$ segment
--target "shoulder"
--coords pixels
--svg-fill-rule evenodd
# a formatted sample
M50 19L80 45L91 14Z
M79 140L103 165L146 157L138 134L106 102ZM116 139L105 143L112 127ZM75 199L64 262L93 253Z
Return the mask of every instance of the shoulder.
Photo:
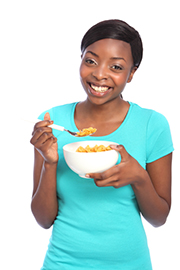
M137 118L141 121L146 121L146 122L148 126L152 124L150 123L153 123L153 126L163 126L168 124L168 122L165 116L159 112L156 111L151 109L144 108L136 104L131 102L132 110L135 118Z
M173 145L169 124L165 116L162 114L154 110L150 109L143 108L136 104L132 103L132 109L133 113L134 121L136 124L136 129L137 127L140 131L144 130L144 134L146 139L146 163L150 163L170 153L174 150Z
M133 116L136 121L136 126L140 131L144 130L144 134L146 139L146 163L150 163L170 153L174 150L173 145L169 124L165 116L162 114L154 110L150 109L143 108L138 105L133 103L132 106ZM137 118L138 120L135 119Z

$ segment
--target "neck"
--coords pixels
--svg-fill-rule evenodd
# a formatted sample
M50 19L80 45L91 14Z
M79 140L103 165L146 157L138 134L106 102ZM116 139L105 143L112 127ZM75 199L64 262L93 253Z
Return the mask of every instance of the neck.
M96 119L96 122L101 122L116 121L120 119L122 117L124 117L124 113L128 110L129 106L128 102L125 101L119 97L119 98L113 100L104 104L99 105L91 103L88 99L81 103L84 113L85 116L92 119Z

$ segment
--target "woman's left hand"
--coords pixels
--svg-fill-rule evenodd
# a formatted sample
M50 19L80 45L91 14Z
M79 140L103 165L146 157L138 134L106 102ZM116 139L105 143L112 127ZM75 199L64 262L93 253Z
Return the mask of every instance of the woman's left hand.
M131 185L136 197L140 211L146 220L156 227L163 225L165 223L170 210L171 204L171 169L172 153L169 154L151 163L147 164L146 171L138 162L138 161L131 156L121 144L117 146L113 145L111 148L119 152L121 156L121 162L117 165L102 173L92 173L88 174L90 178L94 178L95 184L99 187L106 187L111 186L115 188L119 188L130 184Z
M144 172L144 170L142 166L138 163L138 161L131 156L122 145L111 145L111 148L119 152L121 156L121 162L117 165L116 165L109 169L101 173L92 173L85 175L87 176L94 179L95 183L98 187L103 187L112 186L115 188L119 188L130 184L134 184L139 182Z

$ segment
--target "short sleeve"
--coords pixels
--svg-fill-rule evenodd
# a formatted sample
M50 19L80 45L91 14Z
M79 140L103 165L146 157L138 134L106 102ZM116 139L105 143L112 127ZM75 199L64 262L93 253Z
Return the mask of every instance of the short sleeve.
M161 114L154 111L153 111L149 120L147 128L146 152L146 163L150 163L160 158L169 154L174 150L173 145L169 124L166 118Z

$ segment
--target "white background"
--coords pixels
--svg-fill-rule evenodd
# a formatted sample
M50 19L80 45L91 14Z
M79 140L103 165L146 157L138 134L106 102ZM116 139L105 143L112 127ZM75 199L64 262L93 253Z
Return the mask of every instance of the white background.
M179 15L179 1L152 0L148 1L107 1L103 0L89 1L45 1L34 0L28 1L14 1L2 0L0 4L0 91L1 141L1 168L0 211L1 215L0 230L1 252L0 269L38 270L42 265L51 231L42 229L35 221L30 210L32 187L33 159L33 148L29 143L33 126L22 121L21 117L35 118L44 110L54 106L84 99L85 95L79 81L80 49L80 44L83 34L94 24L105 19L121 19L126 21L140 32L144 46L144 56L143 61L133 80L126 88L123 94L125 99L137 103L141 106L159 111L166 116L170 124L175 149L173 163L173 171L172 210L167 222L163 227L155 228L143 221L147 234L154 270L180 269L179 252L179 245L180 237L179 228L180 224L179 211L180 202L179 197L179 154L180 148L179 137L179 69L180 57L179 50L180 46L179 29L180 22Z

